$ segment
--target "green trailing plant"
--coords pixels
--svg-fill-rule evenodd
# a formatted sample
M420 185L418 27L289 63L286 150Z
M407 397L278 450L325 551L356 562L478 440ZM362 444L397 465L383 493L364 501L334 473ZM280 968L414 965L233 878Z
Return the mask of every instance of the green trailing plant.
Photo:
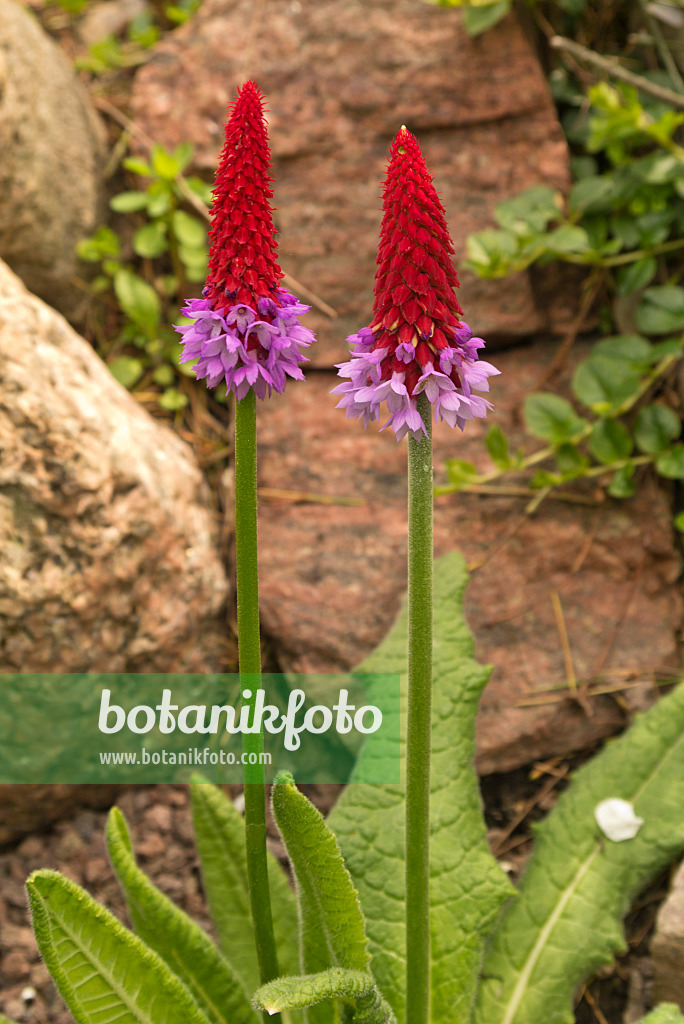
M198 781L192 787L193 817L204 886L220 940L220 952L205 933L151 883L137 864L124 816L114 807L107 822L107 845L137 934L133 934L75 884L54 871L36 871L26 883L38 946L77 1024L101 1024L104 1013L138 1024L255 1024L258 1010L281 1011L285 1020L366 1024L405 1023L403 881L404 786L349 785L326 822L284 772L273 787L273 811L296 878L294 893L280 864L269 855L271 894L281 978L261 987L249 910L243 818L219 788ZM432 1023L533 1024L572 1021L572 994L586 977L625 948L621 919L634 895L684 851L684 685L673 690L581 770L537 832L534 854L517 893L488 850L473 760L475 714L489 671L473 661L473 643L461 610L467 575L461 556L452 554L436 562L432 814ZM601 833L594 814L601 801L618 797L629 802L643 823L632 839L615 842ZM391 633L361 667L367 672L406 670L407 612L405 607ZM680 1024L684 1018L675 1007L664 1005L645 1017L643 1024Z
M184 408L188 400L187 395L178 385L183 376L193 376L193 371L180 362L181 348L177 335L168 325L170 309L177 305L188 284L205 280L208 254L207 225L199 217L183 208L189 195L208 205L211 199L209 187L199 177L183 175L194 153L191 144L181 144L171 153L158 145L152 146L149 161L136 157L125 158L122 165L140 186L117 194L110 201L111 209L126 220L130 235L130 248L112 228L103 226L78 245L78 254L84 261L100 264L100 272L93 281L92 289L97 295L114 298L123 322L118 336L101 352L115 378L127 389L145 389L151 384L159 389L158 405L165 411L175 412Z
M531 508L552 491L578 478L602 484L611 497L625 498L635 493L637 467L648 465L667 480L684 480L684 447L680 441L681 407L663 392L683 354L684 289L681 285L681 252L684 247L684 150L676 140L684 113L628 84L601 83L588 90L589 114L584 111L585 96L563 69L556 69L551 78L557 101L565 105L564 125L570 141L581 153L570 160L575 180L566 200L550 186L536 186L495 207L496 228L471 235L467 242L469 268L484 278L496 278L555 261L589 268L577 325L600 294L607 298L600 318L604 337L574 370L571 383L575 405L547 391L528 395L523 416L528 434L546 444L532 453L512 453L500 427L491 428L486 443L495 468L482 474L469 462L453 460L447 463L448 482L437 493L490 488L506 473L520 474L531 491ZM684 516L674 520L683 529Z

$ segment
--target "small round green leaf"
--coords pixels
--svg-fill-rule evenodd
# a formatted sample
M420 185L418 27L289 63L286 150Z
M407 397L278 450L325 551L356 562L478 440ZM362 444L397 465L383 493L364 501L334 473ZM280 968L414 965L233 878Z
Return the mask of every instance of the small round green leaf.
M684 480L684 445L679 444L658 456L655 465L659 474L669 479Z
M166 232L166 227L164 223L159 221L155 221L142 227L135 232L133 240L133 247L136 254L144 258L156 258L166 251L167 247Z
M143 279L128 269L119 269L114 277L114 287L116 296L120 306L129 318L148 335L154 333L161 317L161 303L159 297L153 288Z
M617 470L608 488L609 495L616 498L623 499L633 496L635 489L633 481L634 471L634 467L631 463Z
M560 444L574 437L586 427L586 421L577 415L568 401L551 393L540 392L529 395L524 404L524 415L528 431L534 436L551 442L555 444Z
M564 443L557 448L555 455L557 466L564 479L568 480L581 476L589 464L589 461L585 455L581 453L575 444L569 443Z
M485 441L488 452L492 460L497 467L505 470L510 466L511 462L508 441L499 426L495 424L488 430Z
M617 275L617 288L618 294L626 296L646 288L654 278L657 270L657 262L655 257L645 257L630 264L620 269Z
M485 6L474 7L466 6L463 11L463 23L467 33L471 37L476 37L494 26L508 14L511 8L511 0L499 0L499 2L490 3Z
M124 355L117 358L108 364L110 372L121 385L127 389L131 389L142 377L144 370L144 364L140 359Z
M207 230L206 225L197 218L189 214L182 210L176 210L173 215L172 222L174 234L180 243L190 248L198 249L206 246L207 240Z
M634 435L637 446L645 454L658 454L666 451L670 445L679 435L681 431L681 422L679 417L670 407L657 403L653 403L640 410L634 426Z
M119 213L125 213L139 211L144 209L148 206L149 198L146 192L136 191L125 191L111 198L109 205L112 210Z
M575 395L580 402L599 414L604 414L619 406L637 392L641 381L639 373L623 360L611 358L597 353L579 364L573 375L572 388Z
M168 411L178 411L186 407L188 403L188 396L172 387L167 387L158 400L158 405L162 408Z
M595 344L592 355L601 355L614 359L619 359L638 365L649 365L653 360L653 352L654 348L648 340L639 335L632 334L607 337Z
M644 294L640 305L636 313L636 322L639 330L646 334L663 334L676 332L684 329L684 288L672 285L648 288Z
M627 458L631 454L633 446L632 438L628 430L623 423L615 419L601 419L595 425L589 438L589 446L591 453L598 462L609 464Z
M152 154L152 166L156 175L165 180L172 180L180 173L180 168L178 160L161 146L157 144L153 147Z

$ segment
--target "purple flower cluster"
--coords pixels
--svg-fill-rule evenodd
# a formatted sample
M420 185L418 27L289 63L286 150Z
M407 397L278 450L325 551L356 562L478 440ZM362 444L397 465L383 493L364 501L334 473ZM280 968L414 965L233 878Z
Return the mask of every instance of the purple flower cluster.
M333 392L343 396L337 407L346 409L346 417L362 418L365 426L380 419L380 406L386 402L389 417L382 430L391 425L399 441L409 432L417 440L427 432L417 408L416 396L423 391L434 409L435 420L442 419L451 427L463 428L467 420L484 417L492 404L473 391L489 392L488 377L501 373L494 365L478 359L478 350L486 345L483 339L474 337L468 325L461 322L454 332L453 343L437 352L438 370L429 359L420 368L421 372L413 387L411 380L407 388L407 371L415 375L416 350L410 342L397 345L391 359L388 347L373 348L376 342L372 329L366 327L348 339L352 344L351 360L338 365L339 376L350 379L334 387Z
M212 388L224 381L228 391L233 391L238 400L242 400L252 386L258 398L263 399L273 391L283 393L287 376L300 380L305 379L299 364L309 360L300 352L314 341L314 333L300 324L299 317L310 310L286 289L276 289L275 298L262 297L258 299L256 310L247 304L236 304L223 311L214 311L208 298L190 299L182 311L185 316L194 319L194 323L175 327L182 336L183 354L180 362L198 361L194 368L197 378L206 380L207 387Z

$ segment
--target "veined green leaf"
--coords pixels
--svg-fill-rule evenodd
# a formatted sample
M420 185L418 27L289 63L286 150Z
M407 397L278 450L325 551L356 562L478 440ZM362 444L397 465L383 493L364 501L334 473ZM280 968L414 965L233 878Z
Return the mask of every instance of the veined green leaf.
M39 949L54 980L77 1024L102 1024L116 1020L118 1024L208 1024L188 990L157 954L77 885L57 872L41 869L33 873L26 882L34 929Z
M213 920L218 932L221 949L249 992L255 991L260 982L247 884L247 872L243 818L223 792L215 786L193 780L191 791L193 820L205 891ZM278 861L269 853L269 879L276 944L280 971L285 974L298 973L297 916L295 896Z
M502 904L514 891L505 875L489 852L474 767L474 721L479 699L490 671L473 660L473 641L461 611L467 575L463 558L454 552L435 564L435 623L431 805L431 877L433 989L432 1024L452 1024L470 1019L486 940ZM404 822L405 812L404 786L367 786L355 784L347 787L328 818L364 907L374 976L401 1023L405 1020ZM407 624L405 607L391 633L360 668L367 672L402 672L405 693Z
M607 745L601 754L577 772L570 786L546 820L537 828L535 849L521 886L520 896L504 913L487 951L475 1020L481 1024L566 1024L573 1020L572 994L584 978L612 960L615 951L626 949L621 920L635 894L660 870L684 851L684 684L680 686L638 719L623 737ZM601 836L593 814L597 805L607 798L626 799L645 822L634 838L619 843Z
M299 907L300 958L302 974L317 974L331 967L341 967L357 971L367 971L370 959L364 921L357 894L342 858L336 839L313 804L296 788L293 777L288 772L279 772L271 793L274 817L283 838L296 878ZM334 1003L326 1002L309 1013L309 1021L335 1021Z
M341 998L354 1003L352 1022L357 1021L361 1024L396 1024L396 1020L389 1006L380 996L374 978L366 972L340 968L331 968L324 972L296 977L280 978L261 987L254 996L254 1003L256 1007L270 1013L307 1008L326 1000Z
M106 832L109 854L125 895L131 919L138 935L164 960L169 967L186 985L208 1020L214 1024L258 1024L258 1019L237 976L206 933L199 926L153 885L136 863L125 819L120 810L114 806L109 815Z

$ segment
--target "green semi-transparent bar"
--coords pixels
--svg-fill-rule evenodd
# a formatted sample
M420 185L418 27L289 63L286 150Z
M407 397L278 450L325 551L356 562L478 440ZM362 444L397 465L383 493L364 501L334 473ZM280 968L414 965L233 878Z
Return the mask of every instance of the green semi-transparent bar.
M392 784L400 782L400 675L359 673L263 675L253 712L243 704L249 695L241 688L239 675L210 674L0 673L0 783L105 783L140 784L184 782L198 772L215 783L242 782L242 732L263 728L265 781L272 781L279 769L291 771L298 783L361 783Z

